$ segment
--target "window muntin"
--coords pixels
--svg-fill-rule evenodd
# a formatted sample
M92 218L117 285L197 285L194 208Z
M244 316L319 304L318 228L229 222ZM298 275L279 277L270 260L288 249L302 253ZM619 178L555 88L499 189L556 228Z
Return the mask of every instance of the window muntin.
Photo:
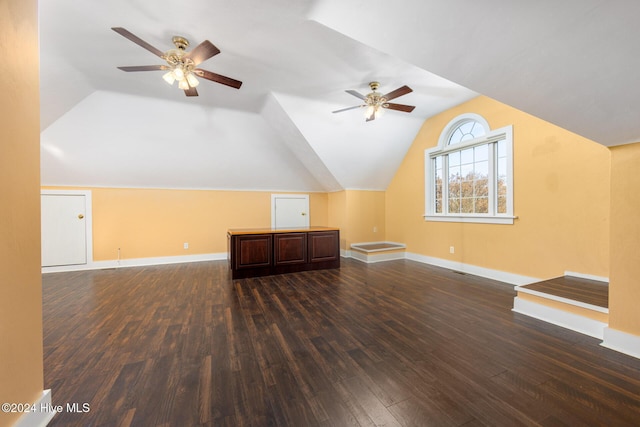
M467 119L469 120L464 120L460 123L454 128L452 130L448 139L448 145L466 141L471 140L477 138L486 134L486 130L482 123L477 120L473 119Z
M489 214L489 163L488 159L489 151L489 146L485 144L453 152L447 155L448 171L448 191L447 195L448 203L448 213L461 213L465 214L478 213ZM443 159L439 155L436 159Z
M440 221L487 222L498 223L513 223L512 168L512 133L511 126L493 131L489 131L488 124L479 115L465 115L450 122L441 135L439 147L425 151L426 179L426 210L425 219Z

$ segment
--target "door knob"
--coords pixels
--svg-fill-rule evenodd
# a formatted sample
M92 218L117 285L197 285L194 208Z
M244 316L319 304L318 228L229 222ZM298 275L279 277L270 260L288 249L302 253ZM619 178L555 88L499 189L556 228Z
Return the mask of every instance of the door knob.
M81 219L85 218L84 217L84 215L82 214L78 214L78 218Z
M307 214L304 212L302 212L301 215L304 216Z

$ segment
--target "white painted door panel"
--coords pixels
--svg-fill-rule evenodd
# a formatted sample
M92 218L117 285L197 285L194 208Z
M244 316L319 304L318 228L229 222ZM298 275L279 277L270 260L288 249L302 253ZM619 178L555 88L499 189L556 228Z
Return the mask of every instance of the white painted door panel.
M83 264L87 264L86 211L86 197L82 195L42 195L41 196L41 218L42 267Z
M308 196L287 196L273 195L272 200L273 217L272 224L273 228L303 228L309 226L309 201Z

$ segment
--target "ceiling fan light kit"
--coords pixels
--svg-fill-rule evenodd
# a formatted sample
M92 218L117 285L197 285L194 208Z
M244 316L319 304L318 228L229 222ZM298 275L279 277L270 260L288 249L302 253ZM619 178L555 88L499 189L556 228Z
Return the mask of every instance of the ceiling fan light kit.
M210 41L205 40L189 52L185 49L190 45L186 38L179 36L175 36L171 39L175 47L165 52L159 50L122 27L112 27L112 30L149 51L167 62L166 65L134 66L117 67L126 72L161 70L167 71L162 77L164 81L171 85L178 80L178 87L185 92L185 96L199 96L196 88L200 83L196 76L238 89L242 86L242 82L237 80L202 69L196 67L201 63L221 52Z
M372 91L366 96L365 101L366 106L365 115L366 121L373 120L382 116L384 110L383 109L387 101L387 99L380 93L376 92L379 87L379 82L370 82L369 85Z
M162 76L164 80L171 85L177 80L179 89L186 90L190 87L194 88L198 86L199 82L195 77L193 73L195 66L194 62L190 58L185 57L186 49L189 45L189 41L185 38L180 36L175 36L171 39L176 48L168 51L161 57L166 60L171 70Z
M385 109L390 109L409 113L416 107L402 104L389 103L388 101L412 92L412 89L405 85L393 91L386 94L380 94L378 91L380 84L374 81L369 83L372 92L365 96L354 90L346 90L346 92L362 100L363 104L334 111L332 113L337 113L358 108L365 108L366 122L374 120L382 115Z

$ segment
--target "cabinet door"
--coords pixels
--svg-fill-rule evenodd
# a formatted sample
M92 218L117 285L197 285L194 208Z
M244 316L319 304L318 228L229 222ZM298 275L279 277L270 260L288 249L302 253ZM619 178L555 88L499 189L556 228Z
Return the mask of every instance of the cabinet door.
M339 260L340 253L339 246L339 231L327 231L325 232L312 232L308 233L309 259L310 262L322 262Z
M303 264L306 263L307 245L306 233L288 233L284 234L274 234L274 251L275 265Z
M257 235L243 235L235 236L235 269L241 269L261 267L267 267L271 265L272 261L272 234L261 234Z

